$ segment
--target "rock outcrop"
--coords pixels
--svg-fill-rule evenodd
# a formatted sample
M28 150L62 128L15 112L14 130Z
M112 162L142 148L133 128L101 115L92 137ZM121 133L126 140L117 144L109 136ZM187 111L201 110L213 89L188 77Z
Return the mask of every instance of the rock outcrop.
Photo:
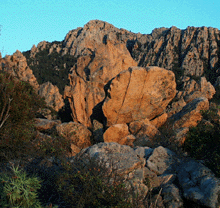
M33 73L29 66L28 66L26 58L21 52L17 50L13 55L9 56L8 55L3 59L0 60L0 69L12 74L13 76L18 78L20 80L28 82L32 85L36 92L39 90L39 85L36 78Z
M184 200L212 208L218 208L220 204L220 182L210 170L202 164L184 156L179 157L165 145L177 144L180 154L189 128L196 125L202 118L201 110L209 110L209 101L214 97L218 99L220 92L220 33L218 29L204 27L198 28L192 27L182 30L175 27L154 29L150 35L135 34L126 30L116 28L109 23L97 20L92 20L84 26L70 31L62 42L56 41L52 43L44 41L35 46L29 51L23 53L16 51L12 56L0 57L0 70L8 71L21 80L29 82L40 95L45 98L47 104L57 112L61 109L66 110L68 101L73 122L62 123L58 120L50 120L39 118L35 120L35 127L40 141L34 147L38 149L41 141L54 141L53 134L70 141L69 151L66 156L70 166L78 159L86 164L88 156L97 160L97 165L101 160L113 162L106 165L111 173L115 168L117 173L129 180L129 186L133 187L135 191L142 194L141 206L150 207L145 197L150 190L153 190L152 202L161 207L184 207ZM55 169L55 158L44 159L43 163L48 165L51 169ZM40 114L48 118L53 118L42 108ZM163 129L170 133L163 136ZM202 120L209 125L214 125L208 121Z
M202 119L201 110L208 110L209 108L209 103L207 98L201 97L202 98L197 98L192 101L185 106L183 108L181 111L175 114L167 120L168 123L173 126L174 129L177 129L187 127L195 127L200 120Z
M47 105L54 109L54 110L58 112L64 105L64 102L62 96L59 92L59 91L58 87L53 85L53 84L49 82L43 83L45 84L40 85L40 88L38 94L43 97L45 97L45 101Z
M126 30L122 31L124 37L123 40L117 38L117 31L121 31L121 30L115 28L111 25L107 23L99 21L91 21L82 28L71 31L68 33L64 41L66 47L64 53L66 53L69 49L69 53L75 57L78 57L77 62L71 70L73 72L69 76L70 86L65 88L64 98L68 97L73 114L73 120L81 123L87 126L91 126L90 117L92 114L92 108L104 99L104 85L111 79L117 75L117 74L131 66L136 66L137 64L132 58L128 50L127 50L125 42L130 37L128 32Z
M181 30L175 27L169 28L162 28L156 29L149 35L143 35L138 37L136 41L130 43L130 50L133 58L137 61L139 66L143 66L144 67L154 65L159 66L176 72L182 73L178 75L194 76L199 77L205 74L210 75L216 73L218 68L219 62L219 57L217 51L219 47L220 33L217 28L205 27L195 28L197 27L188 27L184 30Z
M102 106L103 112L107 120L107 127L119 123L129 123L136 120L146 119L144 118L152 119L159 115L163 112L170 101L175 97L176 91L176 87L175 78L174 74L170 71L157 67L149 67L145 68L137 67L132 67L127 70L120 73L108 83L106 90L106 97Z
M90 130L87 129L84 125L74 122L70 122L68 123L63 123L56 126L56 128L58 135L63 137L67 139L69 141L76 146L81 149L91 146L91 138L92 134ZM76 147L74 147L73 152L75 148Z

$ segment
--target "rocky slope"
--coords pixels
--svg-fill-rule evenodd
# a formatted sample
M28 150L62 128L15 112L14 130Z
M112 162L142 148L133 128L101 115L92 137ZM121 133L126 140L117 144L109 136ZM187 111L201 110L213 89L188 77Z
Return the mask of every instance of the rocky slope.
M168 142L180 148L184 143L186 134L190 127L194 126L203 119L200 111L209 109L209 102L215 94L219 95L220 83L220 33L218 29L204 27L200 28L189 27L183 31L175 27L154 29L150 35L132 33L123 29L119 29L106 22L94 20L89 22L82 28L78 28L70 31L62 42L55 42L51 43L43 41L29 51L22 53L18 51L12 55L0 59L0 69L8 71L13 68L19 79L27 81L34 86L37 92L46 98L46 102L57 112L64 112L65 123L40 118L36 119L36 127L43 139L46 135L46 131L71 139L72 143L70 148L73 152L68 157L80 152L81 154L98 151L101 147L101 152L108 148L113 150L127 148L126 152L138 151L137 155L133 155L133 159L142 158L144 164L135 171L140 172L142 176L139 184L148 190L143 183L145 177L148 173L157 180L164 178L171 174L174 179L164 186L163 199L170 198L165 206L182 207L184 198L209 207L219 207L220 191L219 180L204 166L189 159L179 159L174 153L160 145L167 145L164 136L168 137ZM193 176L192 165L197 165L200 172ZM132 165L123 156L122 165ZM163 133L163 127L169 134L172 130L172 137ZM71 111L65 114L68 104ZM186 168L189 176L183 177ZM208 195L207 191L213 195L207 201ZM173 168L174 159L178 169ZM208 186L208 180L212 181L212 185ZM91 144L105 142L96 146ZM187 180L189 185L184 185ZM158 182L158 186L163 184ZM207 190L202 189L207 186Z

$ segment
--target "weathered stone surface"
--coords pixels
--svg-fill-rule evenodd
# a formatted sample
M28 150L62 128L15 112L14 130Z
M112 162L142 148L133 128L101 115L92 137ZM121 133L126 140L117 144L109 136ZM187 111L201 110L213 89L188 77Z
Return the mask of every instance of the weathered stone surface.
M153 172L146 167L144 167L144 175L146 182L147 183L148 183L149 188L152 189L152 188L160 186L160 182L158 176L157 178L157 174Z
M92 134L90 130L87 129L84 125L74 122L70 122L68 123L63 123L56 126L56 129L59 135L65 137L65 138L70 139L71 143L72 143L81 149L86 147L91 146L91 138Z
M182 162L178 170L178 178L180 185L183 190L183 193L184 197L197 203L211 208L215 208L219 207L220 203L220 180L214 177L214 175L208 168L201 164L197 162L192 160L187 160L189 161Z
M174 127L174 129L178 129L180 128L196 126L198 121L201 121L202 117L200 110L208 110L209 108L209 103L207 98L201 97L199 98L197 98L192 101L185 106L183 108L180 112L175 114L168 119L167 121L169 125Z
M197 77L202 76L205 72L210 70L214 71L217 67L219 60L217 53L219 47L218 42L220 38L218 29L209 27L188 27L184 30L181 30L175 27L169 28L160 28L153 30L151 34L147 35L140 35L133 43L130 50L132 55L139 65L143 67L154 65L162 67L170 70L175 71L178 76L184 75L197 76Z
M27 63L27 61L25 57L21 52L17 50L12 56L5 56L5 58L0 60L0 70L3 70L8 72L19 79L20 80L29 82L32 85L36 92L38 91L39 87L39 85L37 81L35 76L34 76L33 72L29 67Z
M48 82L45 83L41 85L40 86L39 92L38 92L40 96L45 97L45 100L48 106L52 107L55 111L59 111L59 109L60 109L64 106L64 102L62 96L59 92L59 91L58 87L53 85L52 83Z
M175 135L171 138L170 139L171 143L177 145L179 147L181 147L184 143L186 139L187 134L189 130L189 127L183 127L185 128L175 129L174 134Z
M61 124L61 121L59 120L50 120L46 119L36 118L35 121L35 126L36 130L40 130L39 131L43 130L47 130L52 128L56 125Z
M75 164L73 163L82 161L86 167L90 161L88 158L95 159L95 163L99 164L102 160L103 161L108 171L104 174L109 174L113 180L114 175L119 175L127 181L125 183L127 188L132 188L134 194L138 193L140 198L140 202L145 198L148 191L148 187L144 183L144 167L146 162L143 158L139 158L135 152L132 148L126 145L121 145L117 143L112 142L108 143L104 142L105 143L100 143L84 149L72 159L70 159L70 163ZM108 182L107 180L103 182Z
M167 120L168 116L168 114L166 113L163 114L150 121L150 123L156 127L157 128L161 127Z
M69 50L71 55L77 58L77 64L72 69L72 74L69 75L70 87L65 89L64 97L68 97L73 114L73 120L81 123L87 126L91 126L90 117L92 113L92 108L104 99L105 95L103 86L111 79L117 75L117 74L131 66L137 66L137 63L132 58L126 46L125 41L131 36L128 31L116 29L114 26L105 22L94 20L86 24L83 28L79 28L68 33L64 41L65 48L64 55ZM123 36L123 40L118 39L116 33L119 32Z
M79 153L80 158L84 159L83 158L89 155L92 158L96 158L98 162L99 161L103 159L106 163L107 161L110 166L111 161L113 165L108 167L111 169L116 169L116 172L121 174L119 175L124 175L128 174L137 169L143 168L145 166L145 162L147 162L143 159L138 157L134 150L130 147L126 145L121 145L117 143L112 142L108 143L104 142L105 143L100 143L84 149Z
M166 172L166 173L174 171L173 170L173 166L177 161L175 157L175 153L168 149L161 146L160 146L156 148L155 148L152 154L148 159L146 164L149 169L154 172L158 175L160 175Z
M163 134L162 136L160 132L155 126L151 125L143 124L142 125L139 131L135 134L136 140L134 141L134 145L137 146L144 146L153 147L159 140L163 140Z
M104 142L116 142L123 145L124 144L127 142L123 139L130 134L129 129L128 131L128 126L125 124L114 124L116 125L111 126L104 132L103 136Z
M136 135L140 130L142 127L142 126L147 125L151 125L151 123L146 117L146 119L135 121L129 123L129 130L132 134Z
M134 147L134 150L139 157L143 158L148 159L148 157L152 154L153 150L152 148L148 147L141 147L137 146L139 147Z
M174 74L170 71L157 67L150 67L146 68L136 67L132 67L127 70L122 72L112 79L108 86L106 90L106 97L103 104L102 108L104 114L107 119L107 126L119 123L129 123L136 120L146 119L144 118L152 119L161 114L168 104L174 97L176 93L176 87L175 78Z
M170 207L181 208L183 207L183 201L180 194L180 190L173 184L166 184L168 185L164 186L161 193L163 198L163 202L166 207Z
M199 80L195 81L194 79L190 79L189 81L184 82L183 90L183 94L182 95L186 103L188 103L197 98L201 97L205 97L209 100L212 98L215 93L215 89L211 83L207 81L205 77L201 77Z
M168 109L167 115L168 113L168 118L177 113L181 111L186 104L186 103L183 98L184 97L180 97L182 96L182 92L178 92L177 97L178 97L178 101L174 102L172 102L170 109ZM179 94L181 95L178 95Z
M132 134L128 135L121 139L121 144L127 145L131 147L134 147L134 144L133 144L136 139L137 138L133 135Z

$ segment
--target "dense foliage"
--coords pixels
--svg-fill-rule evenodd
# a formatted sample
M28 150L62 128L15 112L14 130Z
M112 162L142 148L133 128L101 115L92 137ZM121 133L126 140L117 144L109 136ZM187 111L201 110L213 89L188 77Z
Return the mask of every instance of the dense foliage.
M0 115L1 113L0 121L2 125L0 129L0 147L1 151L0 153L1 159L5 158L20 158L24 154L28 153L28 147L30 146L30 142L34 136L34 119L39 109L46 107L45 101L36 94L33 88L29 83L17 80L7 73L1 72L0 75L0 89L1 93L0 100Z
M116 172L116 169L112 169L112 173L107 166L112 167L112 161L106 161L102 160L98 163L96 159L90 157L89 155L82 158L81 159L81 155L76 155L71 165L68 161L65 165L66 171L62 174L56 184L59 185L59 189L63 194L64 198L74 207L91 208L101 207L110 208L114 207L127 208L140 207L141 199L141 193L135 195L134 188L130 184L129 179L125 179L123 176Z
M185 142L185 150L189 151L190 155L195 158L199 160L204 160L205 163L219 178L220 174L220 117L218 114L218 108L216 105L212 105L208 111L203 111L203 119L196 127L190 128L190 130L188 133L187 138Z
M41 188L41 181L39 181L37 177L27 177L26 173L21 170L19 170L18 166L16 169L12 163L12 170L11 172L6 174L7 175L1 174L0 179L1 183L0 184L0 199L1 197L0 203L1 207L6 207L27 208L32 207L37 208L41 208L43 207L38 199L37 190ZM57 208L58 206L53 207ZM49 207L52 208L52 206Z
M51 44L49 44L46 48L36 53L35 57L33 58L30 57L30 51L23 53L27 60L28 65L32 70L39 84L42 84L48 81L49 81L54 85L56 85L59 89L62 95L66 84L67 85L69 85L68 75L70 70L76 62L76 59L72 56L65 54L67 55L61 55L55 51L49 54L49 48Z

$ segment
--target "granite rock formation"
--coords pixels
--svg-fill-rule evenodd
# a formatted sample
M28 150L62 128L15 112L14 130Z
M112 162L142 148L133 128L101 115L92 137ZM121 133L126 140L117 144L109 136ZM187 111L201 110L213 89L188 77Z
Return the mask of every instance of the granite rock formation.
M128 70L124 71L119 74L108 83L108 87L106 89L106 97L102 106L103 112L107 120L107 126L119 123L129 123L136 120L146 119L144 118L152 119L161 114L166 108L169 102L175 97L176 91L176 85L175 78L174 74L170 71L157 67L149 67L145 68L137 67L130 67Z

